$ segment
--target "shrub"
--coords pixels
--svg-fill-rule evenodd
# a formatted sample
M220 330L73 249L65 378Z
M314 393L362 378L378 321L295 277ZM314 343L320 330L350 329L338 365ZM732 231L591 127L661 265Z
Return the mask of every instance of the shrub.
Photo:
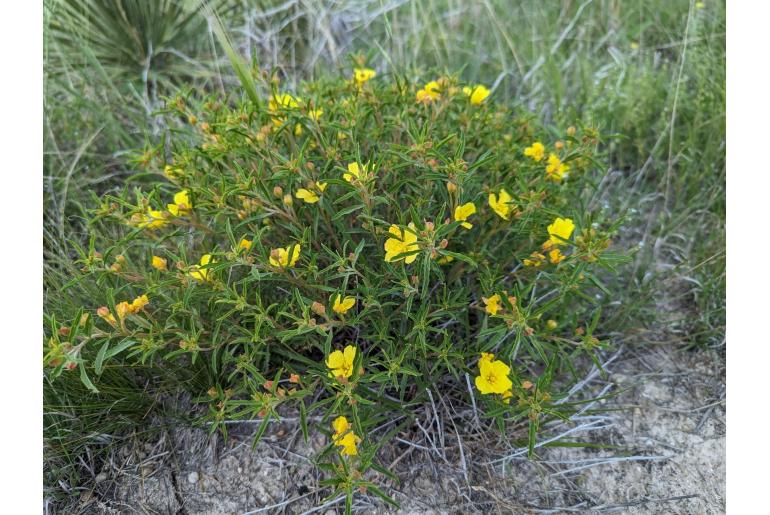
M104 296L63 322L50 315L44 358L51 381L62 374L77 374L96 393L104 367L143 366L154 371L148 380L183 372L203 409L198 421L224 433L229 420L262 418L257 437L288 408L297 409L306 438L310 419L332 438L318 460L328 473L325 484L352 497L355 489L366 489L392 502L365 474L370 467L390 475L375 459L379 446L410 423L424 403L451 398L470 407L502 431L527 426L530 455L543 420L568 417L581 403L564 396L605 343L595 336L603 296L609 293L599 277L624 258L607 250L617 223L590 211L590 197L602 169L597 156L599 133L589 127L544 132L530 116L496 104L485 86L463 85L453 76L414 86L400 76L377 76L372 70L356 69L351 78L320 80L289 94L274 80L261 101L211 98L202 103L180 96L168 100L168 112L191 124L189 133L175 135L173 148L153 148L136 159L146 173L135 176L132 190L94 200L89 249L80 250L81 274L71 282L97 284Z

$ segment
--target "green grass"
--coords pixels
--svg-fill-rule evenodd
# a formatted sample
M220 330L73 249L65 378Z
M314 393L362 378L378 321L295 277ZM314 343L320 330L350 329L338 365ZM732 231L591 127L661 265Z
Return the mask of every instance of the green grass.
M624 274L626 296L607 307L605 326L618 335L642 334L641 341L669 341L695 347L724 345L725 304L725 3L706 1L703 10L686 1L652 1L536 2L424 0L404 3L372 1L362 10L359 3L316 1L289 3L274 1L260 13L234 2L217 5L236 49L247 58L280 75L286 86L348 65L350 53L361 53L387 77L388 70L404 70L420 80L431 80L437 70L462 71L462 78L495 86L494 99L526 107L547 123L564 126L581 121L598 125L603 132L618 135L607 144L613 171L594 201L628 217L617 245L629 248L643 242ZM173 4L158 3L159 12L142 11L142 3L112 1L95 2L51 1L46 3L45 122L45 312L63 319L101 294L82 285L67 288L67 296L58 294L73 275L77 245L89 245L82 206L91 203L90 195L114 191L136 173L129 156L165 142L180 120L157 114L163 96L183 87L198 93L235 90L239 83L215 37L200 18L180 16ZM45 383L46 483L55 486L61 481L73 488L87 477L77 459L87 448L94 452L109 448L109 440L94 435L119 435L140 425L158 397L185 384L167 384L152 392L134 386L150 371L109 369L101 379L99 396L87 393L77 376ZM119 3L132 8L124 19L114 7ZM58 485L50 494L67 496Z

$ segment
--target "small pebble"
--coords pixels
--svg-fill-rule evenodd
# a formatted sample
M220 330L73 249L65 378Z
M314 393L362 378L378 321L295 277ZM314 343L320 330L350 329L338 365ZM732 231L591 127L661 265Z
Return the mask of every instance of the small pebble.
M190 472L187 478L188 482L192 484L198 483L199 475L197 472L193 471L194 472Z
M108 477L106 473L102 472L95 477L95 479L96 483L100 483L105 481L107 478Z

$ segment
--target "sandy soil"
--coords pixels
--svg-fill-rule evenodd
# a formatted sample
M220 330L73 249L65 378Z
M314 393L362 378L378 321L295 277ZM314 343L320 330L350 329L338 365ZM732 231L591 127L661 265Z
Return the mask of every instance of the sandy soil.
M527 460L523 450L496 436L490 441L489 431L477 431L463 418L426 409L422 432L418 429L382 449L382 464L394 463L399 485L376 473L371 477L402 505L400 511L388 507L372 495L356 496L355 512L416 514L617 512L621 513L712 514L725 512L725 390L723 358L709 351L687 352L664 346L650 346L643 349L623 349L608 357L607 376L592 374L580 393L615 392L613 397L600 401L566 423L552 423L539 441L538 460ZM124 447L97 477L95 488L82 497L80 512L99 513L217 514L248 513L342 513L342 501L318 486L321 475L312 463L313 456L328 443L323 433L312 434L309 443L304 443L296 421L290 418L269 428L264 439L252 450L253 424L232 424L229 440L207 437L203 431L178 428L163 432L157 441ZM613 448L547 447L549 436L613 446Z

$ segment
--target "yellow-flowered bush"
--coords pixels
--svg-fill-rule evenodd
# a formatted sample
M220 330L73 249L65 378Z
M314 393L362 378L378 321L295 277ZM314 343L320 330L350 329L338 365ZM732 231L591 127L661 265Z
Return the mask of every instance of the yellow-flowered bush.
M228 419L278 419L286 409L299 409L304 431L310 413L331 441L319 459L340 463L330 471L340 489L367 486L362 474L374 463L380 437L410 421L432 392L478 406L502 428L520 419L528 420L530 453L541 421L569 415L576 405L557 403L603 343L593 335L599 320L597 296L608 293L602 278L623 258L608 251L617 224L592 208L592 189L602 174L598 132L590 127L540 129L532 116L496 102L496 93L480 83L465 84L454 77L429 77L412 83L362 66L343 77L307 84L293 92L276 80L265 86L260 103L240 98L169 98L167 108L182 120L197 119L187 132L171 136L171 146L142 151L142 174L119 194L108 194L92 205L91 246L78 257L81 274L72 281L97 283L103 295L66 322L53 321L44 346L51 376L76 372L96 392L104 364L167 370L166 364L182 365L201 404L200 421L225 432Z

